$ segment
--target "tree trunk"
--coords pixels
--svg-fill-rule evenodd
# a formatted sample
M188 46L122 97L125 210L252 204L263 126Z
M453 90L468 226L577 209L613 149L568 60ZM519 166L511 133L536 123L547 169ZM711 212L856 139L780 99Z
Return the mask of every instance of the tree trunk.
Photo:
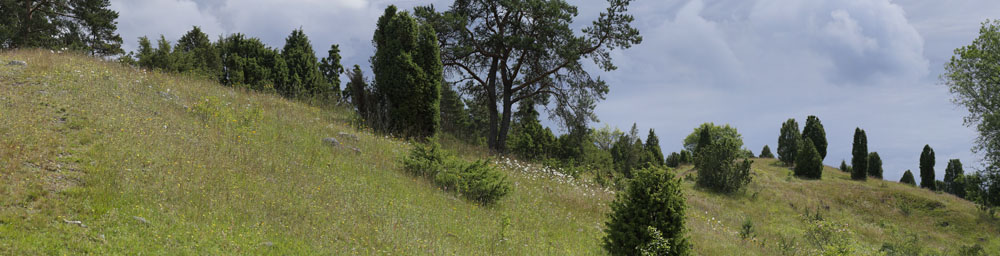
M506 141L511 120L512 116L511 113L512 103L512 96L510 91L510 87L506 81L505 83L503 97L503 111L498 141L498 148L497 152L502 154L506 152Z
M503 151L500 148L498 138L498 124L499 122L497 114L496 95L496 73L498 68L499 62L498 58L493 58L488 75L486 87L487 106L489 118L488 147L497 154Z

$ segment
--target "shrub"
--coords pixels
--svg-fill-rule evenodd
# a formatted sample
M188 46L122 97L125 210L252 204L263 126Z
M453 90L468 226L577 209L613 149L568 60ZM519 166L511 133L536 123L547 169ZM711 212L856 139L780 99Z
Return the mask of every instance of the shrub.
M921 181L920 182L920 187L925 188L932 190L936 190L936 186L934 170L935 160L935 154L933 149L929 145L925 145L920 156L919 164Z
M840 165L839 170L850 173L851 171L851 167L847 165L845 160L842 160L842 161Z
M681 150L679 154L680 156L680 164L690 164L694 162L693 155L691 151L685 150Z
M407 157L403 159L404 169L414 175L430 179L435 185L449 191L456 191L467 199L487 205L492 204L510 192L510 183L507 179L505 174L497 170L487 162L482 160L471 163L467 163L453 156L444 153L437 142L433 140L423 144L416 144Z
M618 194L616 199L610 204L611 210L605 231L606 235L603 239L603 247L612 255L637 255L644 249L662 247L655 244L670 245L665 255L690 255L691 245L685 234L685 199L682 192L681 183L673 174L660 168L652 167L638 170L625 191ZM659 238L653 237L657 233L661 233ZM657 232L649 232L650 228Z
M640 255L645 256L652 256L671 255L671 250L670 241L663 237L663 233L655 228L650 226L651 227L647 227L647 232L650 236L651 240L640 248Z
M820 120L815 116L812 115L808 116L801 135L803 139L810 139L813 143L816 149L820 156L821 160L825 159L827 153L827 149L828 143L826 137L825 130Z
M797 155L794 170L795 175L800 177L812 179L821 179L823 166L821 158L815 147L813 145L811 139L805 139L803 145Z
M676 152L672 152L665 160L666 166L673 168L675 168L679 166L681 162L681 156L680 154Z
M868 172L868 176L879 179L883 179L883 172L882 161L879 156L877 152L870 152L868 158L868 166L867 164Z
M774 156L771 151L768 145L764 145L759 156L759 158L774 158Z
M778 141L778 147L777 151L779 159L786 164L790 165L794 163L796 158L796 154L798 153L802 138L799 133L798 124L794 119L790 118L786 122L782 124Z
M854 134L854 138L852 146L852 179L857 180L865 180L867 177L867 159L868 155L867 138L865 131L857 127Z
M916 186L916 184L914 176L910 170L906 170L903 175L900 181L900 183L908 184L914 186Z
M695 158L695 165L698 170L697 185L718 192L729 193L738 191L751 181L750 168L752 161L745 158L741 161L736 160L741 156L741 151L737 145L728 140L722 140L706 145L700 146Z

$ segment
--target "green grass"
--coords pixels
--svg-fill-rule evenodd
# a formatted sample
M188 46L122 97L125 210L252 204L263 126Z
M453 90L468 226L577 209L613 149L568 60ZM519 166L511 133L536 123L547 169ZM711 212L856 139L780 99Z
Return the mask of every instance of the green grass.
M343 107L294 102L274 95L239 90L203 80L140 70L73 54L52 54L47 51L23 50L0 53L0 64L15 59L29 62L26 67L0 65L0 254L272 254L287 255L320 254L599 255L603 224L613 194L587 181L575 180L507 159L496 159L513 183L512 192L492 206L484 207L437 188L424 179L407 175L399 160L410 148L407 142L374 134L351 126L352 114ZM788 178L789 169L758 158L753 166L755 175L749 189L736 195L720 195L696 190L690 180L684 182L689 204L688 228L697 253L705 255L776 255L787 251L780 248L782 238L804 256L816 250L804 237L811 224L802 217L806 211L817 212L828 222L848 225L849 241L862 251L874 251L906 233L915 234L926 252L953 253L963 245L981 244L988 251L1000 251L1000 222L978 212L973 204L953 197L890 182L870 180L866 182L849 181L849 175L827 167L822 181L811 181ZM487 157L484 149L444 137L442 145L469 160ZM746 219L753 221L755 240L742 240L738 232ZM324 137L334 137L361 152L322 143ZM358 141L336 135L341 132L358 135ZM66 222L79 220L86 227Z

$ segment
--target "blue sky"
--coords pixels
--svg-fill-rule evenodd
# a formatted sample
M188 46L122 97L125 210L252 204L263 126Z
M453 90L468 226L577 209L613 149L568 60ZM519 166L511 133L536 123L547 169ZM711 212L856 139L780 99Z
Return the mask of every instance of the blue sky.
M951 96L938 78L955 48L968 44L977 36L981 21L999 17L1000 1L982 0L814 0L641 0L633 2L631 11L644 38L643 44L613 53L618 70L610 72L591 72L608 81L612 90L596 109L602 123L626 130L636 121L645 135L646 129L655 128L665 152L681 150L681 140L696 126L705 122L734 125L743 134L745 145L756 153L767 143L774 151L782 121L794 117L802 126L807 115L817 115L823 122L830 143L825 163L836 167L842 159L849 161L854 127L866 129L870 151L877 151L883 159L886 179L897 180L907 168L917 173L919 153L926 143L936 149L936 178L941 179L948 159L960 158L968 170L979 166L978 157L970 151L976 136L975 130L962 125L967 110L950 102ZM314 0L265 1L261 0L112 0L112 8L120 11L119 32L125 39L125 51L134 50L138 36L163 34L173 41L196 24L212 36L240 32L261 38L265 43L278 48L292 29L301 27L310 37L316 50L324 54L331 44L340 44L346 66L358 64L366 69L374 51L370 42L377 18L389 3L405 8L431 3L444 10L452 1ZM604 0L567 0L581 9L576 24L588 25L607 4Z

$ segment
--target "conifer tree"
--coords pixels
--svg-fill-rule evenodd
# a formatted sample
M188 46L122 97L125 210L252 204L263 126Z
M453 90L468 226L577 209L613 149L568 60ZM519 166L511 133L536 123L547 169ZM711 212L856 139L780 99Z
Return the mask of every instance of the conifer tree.
M799 151L799 149L802 139L801 135L799 133L798 123L792 117L782 124L782 125L778 142L778 149L777 151L779 159L786 164L790 165L796 162L796 155Z
M871 152L868 157L867 172L869 177L880 179L884 178L883 177L883 172L882 161L879 156L877 152Z
M919 163L921 181L920 182L920 187L925 188L932 190L937 190L936 186L934 169L935 161L935 154L933 149L929 145L925 145L920 156L920 165Z
M182 65L184 66L210 76L217 76L221 69L221 60L218 51L206 34L202 32L198 26L195 26L179 39L174 50L175 52L183 55L181 61L186 62ZM182 72L188 70L177 70Z
M803 129L802 136L803 139L811 139L820 155L821 159L825 159L827 153L827 149L828 143L826 137L825 130L820 120L814 115L807 116L807 120Z
M803 140L802 146L796 157L796 163L794 169L794 174L797 176L810 179L821 179L823 166L822 161L815 147L810 139L807 138Z
M958 159L950 159L947 166L945 171L944 180L945 188L939 188L951 194L958 195L965 190L964 186L958 181L960 177L964 176L964 170L961 161Z
M842 161L839 167L839 170L846 172L850 172L850 166L847 165L845 160L842 160Z
M324 80L329 86L333 93L339 96L340 92L340 74L344 72L344 67L340 64L341 59L339 45L333 43L327 53L327 57L320 59L319 68Z
M774 156L770 149L768 145L764 145L759 156L759 158L774 158Z
M111 56L125 53L121 48L122 38L116 33L118 12L111 9L109 0L77 0L73 1L31 0L25 0L11 1L0 1L0 48L29 48L36 47L53 49L66 48L85 51L96 56Z
M908 184L912 186L916 186L916 184L914 176L910 170L906 170L901 178L900 183Z
M440 127L440 87L443 77L442 65L437 37L433 28L426 24L420 24L407 12L397 12L395 5L390 5L379 19L373 40L376 50L371 60L375 79L375 90L380 105L385 105L386 125L385 130L409 137L428 137L436 133Z
M868 154L867 139L864 129L856 128L854 135L854 140L852 146L852 173L851 177L855 180L866 180L868 173L867 174Z
M644 146L644 150L652 157L651 162L655 165L659 166L664 165L664 161L663 154L660 148L659 140L653 129L650 129Z
M296 29L286 38L284 46L281 53L283 59L288 68L288 84L282 85L276 88L278 92L287 97L311 96L320 95L332 91L332 88L324 86L323 78L318 66L318 60L308 38L304 33L302 29Z
M685 212L687 207L682 191L680 179L675 178L672 173L656 167L652 167L637 171L634 178L623 193L618 193L617 198L610 204L611 211L605 226L605 235L603 239L603 247L612 255L638 255L640 248L657 239L649 235L647 229L651 227L660 232L663 239L669 241L669 255L690 255L692 246L685 233Z

